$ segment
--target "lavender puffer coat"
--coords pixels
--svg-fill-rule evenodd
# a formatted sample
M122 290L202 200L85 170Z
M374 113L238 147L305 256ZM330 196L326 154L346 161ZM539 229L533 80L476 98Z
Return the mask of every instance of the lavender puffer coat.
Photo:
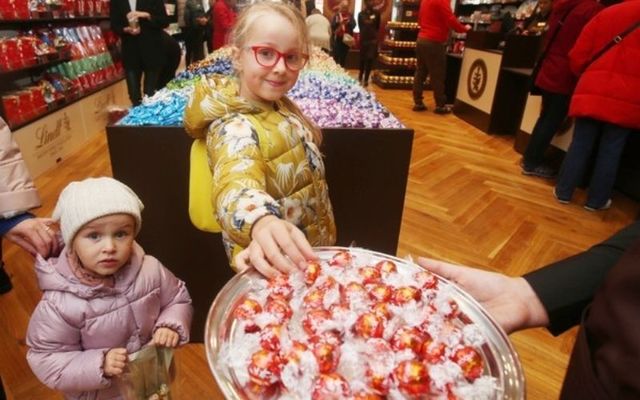
M28 353L27 359L35 375L47 386L63 392L68 399L89 400L116 399L120 396L116 383L103 375L104 356L109 349L123 347L130 353L137 351L150 341L155 330L160 327L170 328L180 334L180 345L188 342L192 312L191 299L183 282L178 279L155 258L144 254L143 249L136 242L130 263L121 268L115 275L115 285L112 289L103 285L92 287L80 283L68 265L66 247L59 258L42 259L39 255L35 264L40 287L44 294L30 321L27 334Z

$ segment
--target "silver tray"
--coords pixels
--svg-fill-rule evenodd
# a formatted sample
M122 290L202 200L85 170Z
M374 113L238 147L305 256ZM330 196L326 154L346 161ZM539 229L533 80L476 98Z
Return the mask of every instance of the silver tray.
M525 382L523 370L518 356L504 331L478 302L456 285L439 275L440 288L448 286L453 289L453 297L459 305L461 325L472 322L481 329L487 341L480 348L484 362L485 374L494 377L496 384L495 399L525 399ZM252 399L235 380L233 372L219 358L222 345L232 338L237 325L232 313L258 281L267 279L254 270L248 270L234 276L222 289L213 301L208 314L205 329L205 349L209 366L221 391L227 399ZM318 247L313 249L320 259L328 261L337 251L349 251L369 256L381 260L391 260L400 268L422 269L417 264L392 256L360 248L330 247Z

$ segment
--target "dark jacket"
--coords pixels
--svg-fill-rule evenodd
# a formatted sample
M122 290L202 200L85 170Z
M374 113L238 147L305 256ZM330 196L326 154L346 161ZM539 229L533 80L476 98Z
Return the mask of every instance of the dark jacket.
M164 62L165 54L162 50L162 43L161 30L168 26L169 19L166 13L163 0L137 0L137 11L148 12L151 16L150 20L144 19L140 19L140 34L135 36L130 35L124 32L124 28L128 26L128 21L126 16L131 10L128 0L111 0L110 5L110 17L111 29L121 37L122 41L122 55L123 63L125 68L161 68Z
M561 399L599 400L614 399L640 399L640 340L640 317L640 268L638 264L640 257L640 220L585 252L526 275L525 277L543 303L550 318L549 331L558 334L576 324L582 323L567 372L562 392Z
M568 95L572 93L577 82L577 78L570 69L568 54L586 23L604 7L595 0L561 0L554 4L549 21L549 28L546 34L546 42L553 38L549 46L535 83L537 87L553 93ZM564 18L564 24L560 27L560 21Z
M377 42L379 33L381 16L379 12L375 10L370 11L365 9L358 14L358 25L360 33L360 43L370 43Z
M190 28L199 30L204 32L211 26L207 25L201 25L197 23L196 19L199 18L204 17L210 20L210 13L204 11L204 7L201 0L187 0L185 7L185 15L184 13L185 26Z
M633 129L640 129L640 27L635 30L597 59L585 69L586 64L608 43L615 37L640 20L640 0L629 0L619 4L611 6L594 17L585 27L570 53L571 68L576 75L582 73L571 101L569 115L576 117L586 117Z
M331 27L333 35L334 40L338 40L342 38L345 32L353 36L353 30L356 25L356 23L353 17L350 13L346 13L336 12L331 20Z

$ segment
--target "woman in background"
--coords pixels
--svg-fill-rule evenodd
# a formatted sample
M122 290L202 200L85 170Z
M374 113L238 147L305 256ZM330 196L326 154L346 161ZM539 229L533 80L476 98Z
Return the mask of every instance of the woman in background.
M332 19L331 24L333 44L333 57L337 64L343 67L345 66L347 56L349 51L349 47L343 41L344 34L353 35L353 30L356 24L354 19L348 8L348 2L344 0L338 5L338 10Z

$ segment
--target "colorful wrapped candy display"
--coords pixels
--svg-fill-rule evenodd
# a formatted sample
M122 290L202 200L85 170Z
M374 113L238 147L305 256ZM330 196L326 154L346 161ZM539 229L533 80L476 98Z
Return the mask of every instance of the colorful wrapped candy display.
M314 47L308 65L301 73L296 84L288 94L308 117L321 127L352 128L402 128L403 126L385 107L378 102L373 94L365 90L327 55L318 48ZM164 88L151 97L143 99L143 104L134 108L130 112L119 124L124 125L150 125L169 126L182 125L184 109L195 84L201 76L214 73L228 75L234 72L229 56L230 52L228 48L223 48L216 51L205 60L190 65L187 70L181 73Z

